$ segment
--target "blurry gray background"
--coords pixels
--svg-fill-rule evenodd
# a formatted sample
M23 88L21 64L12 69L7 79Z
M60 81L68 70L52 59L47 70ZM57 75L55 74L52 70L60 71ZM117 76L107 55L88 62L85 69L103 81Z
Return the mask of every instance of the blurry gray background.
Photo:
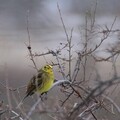
M66 43L66 38L61 22L59 13L57 7L57 2L59 4L63 19L67 29L68 33L70 33L71 28L74 27L73 36L73 41L72 41L75 45L73 48L73 52L81 48L81 37L79 29L80 26L85 24L85 13L90 10L94 8L96 0L0 0L0 82L5 84L6 74L7 72L7 78L11 87L15 87L16 88L20 86L25 85L36 71L31 66L33 65L29 58L27 49L25 43L28 43L27 24L27 15L29 10L29 28L31 39L31 43L33 51L39 53L46 52L49 48L54 50L58 48L60 42ZM120 29L120 0L97 0L97 4L96 23L102 26L105 25L110 26L114 19L116 15L117 17L116 22L113 29ZM99 70L101 74L106 79L110 74L112 67L109 63L101 63L103 64L98 64ZM118 40L114 34L101 46L100 50L105 49L108 45L113 44ZM35 59L38 66L43 66L46 62L43 56ZM0 86L0 92L3 94L0 96L1 100L6 100L6 91ZM50 55L45 58L49 61L48 62L52 60L52 56ZM107 55L101 52L97 55L103 56ZM120 67L119 60L118 63L118 70ZM59 80L59 75L55 75ZM91 61L89 66L93 65ZM23 94L25 92L23 89ZM93 41L96 42L98 41Z
M10 86L15 87L23 85L27 82L36 71L31 67L32 63L29 58L27 49L25 43L28 43L27 26L27 15L29 10L29 28L31 39L31 43L33 51L39 53L46 52L48 48L54 50L58 47L60 42L66 42L66 38L61 22L59 13L57 7L57 1L60 7L63 19L69 33L72 27L74 27L73 36L73 43L77 45L72 49L80 49L80 34L79 27L85 23L85 14L87 10L94 9L95 4L96 0L0 0L0 81L4 83L5 75L6 71L5 66L7 66L8 77ZM118 16L114 28L118 29L120 26L119 19L120 21L120 0L98 0L97 6L96 23L102 25L106 25L110 26L114 20L115 16ZM118 40L114 37L115 38L110 38L104 43L103 48L107 45L111 43L116 43L114 42ZM39 66L45 65L45 59L42 57L36 59ZM46 57L51 59L52 60L51 56ZM1 90L2 92L2 88L0 88Z

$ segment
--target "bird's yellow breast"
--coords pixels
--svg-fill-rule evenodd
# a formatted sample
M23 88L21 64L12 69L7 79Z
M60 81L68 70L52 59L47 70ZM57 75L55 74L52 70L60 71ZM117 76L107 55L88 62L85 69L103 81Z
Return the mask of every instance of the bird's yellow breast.
M42 83L41 87L38 88L37 93L38 91L41 95L42 94L46 92L50 90L49 89L52 87L54 80L54 75L52 74L44 74L43 78L44 76L44 79Z

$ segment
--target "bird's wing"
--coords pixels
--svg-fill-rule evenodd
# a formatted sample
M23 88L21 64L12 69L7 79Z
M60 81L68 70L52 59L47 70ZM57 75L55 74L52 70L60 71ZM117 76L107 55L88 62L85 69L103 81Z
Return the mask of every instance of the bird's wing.
M33 76L29 83L27 87L26 95L28 96L34 94L35 91L35 92L37 87L40 87L42 85L42 72L39 72L37 76ZM38 86L36 87L36 86ZM37 83L38 82L38 83ZM37 84L37 85L36 84Z

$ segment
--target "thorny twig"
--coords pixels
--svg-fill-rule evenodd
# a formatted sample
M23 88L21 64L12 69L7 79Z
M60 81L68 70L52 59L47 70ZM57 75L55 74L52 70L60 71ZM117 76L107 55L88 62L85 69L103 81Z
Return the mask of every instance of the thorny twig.
M113 100L109 97L103 94L102 97L106 99L112 103L110 104L113 104L115 108L116 108L119 113L120 113L120 107L116 104L114 100Z
M82 118L85 113L88 112L93 111L97 108L95 107L99 107L99 103L96 103L92 104L92 105L88 107L77 116L80 118Z
M90 49L89 49L87 53L82 52L82 54L80 55L85 56L91 54L97 50L101 45L108 37L110 35L110 31L111 31L116 21L117 16L116 18L115 16L115 18L110 28L111 29L108 29L107 33L103 34L103 38L101 38L101 40L99 44L94 47L96 48Z
M70 116L77 110L80 110L78 109L86 104L86 103L89 104L92 98L95 98L99 96L107 89L113 85L116 84L120 83L120 77L116 78L113 78L109 80L103 81L104 82L100 81L99 85L92 90L91 91L84 100L84 101L79 104L76 108L73 108L75 109L71 111Z
M27 13L27 27L28 41L29 41L27 46L27 44L26 45L27 47L29 52L30 59L33 63L35 69L38 71L38 69L36 63L35 63L32 51L31 46L31 39L29 29L29 10Z
M9 89L6 89L7 98L8 102L9 110L8 114L9 112L8 116L9 118L11 113L12 107L11 98ZM5 78L6 86L9 87L8 74L8 69L6 64L5 67Z

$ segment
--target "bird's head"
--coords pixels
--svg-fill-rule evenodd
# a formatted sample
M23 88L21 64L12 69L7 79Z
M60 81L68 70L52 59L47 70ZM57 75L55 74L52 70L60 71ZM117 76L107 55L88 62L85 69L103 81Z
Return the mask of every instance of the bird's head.
M53 73L53 67L50 65L46 65L42 67L42 70L45 72L49 73Z

